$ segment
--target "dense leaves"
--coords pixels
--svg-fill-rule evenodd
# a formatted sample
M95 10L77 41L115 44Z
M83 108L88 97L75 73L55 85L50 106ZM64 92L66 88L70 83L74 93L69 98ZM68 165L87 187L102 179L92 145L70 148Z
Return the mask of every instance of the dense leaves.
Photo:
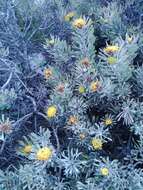
M143 5L142 0L121 1L77 0L0 0L0 189L5 190L95 190L143 190L142 160L143 156L142 150L143 146L143 105L142 101L143 91L143 69L142 65L143 53L142 17Z

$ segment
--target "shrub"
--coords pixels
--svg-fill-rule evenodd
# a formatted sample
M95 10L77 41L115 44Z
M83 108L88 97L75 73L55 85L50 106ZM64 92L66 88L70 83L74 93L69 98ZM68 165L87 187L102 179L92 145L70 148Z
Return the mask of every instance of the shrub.
M142 30L142 1L122 1L76 0L25 0L0 0L0 7L0 86L0 173L0 189L5 190L94 190L143 190L143 180L142 163L143 155L142 151L143 145L143 105L142 101L143 89L142 43L143 39Z

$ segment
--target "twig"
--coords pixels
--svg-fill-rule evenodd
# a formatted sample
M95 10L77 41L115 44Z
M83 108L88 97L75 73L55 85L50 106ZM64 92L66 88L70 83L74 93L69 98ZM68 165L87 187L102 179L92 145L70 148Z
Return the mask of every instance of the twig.
M19 77L17 74L18 73L14 73L17 78L25 88L30 95L34 95L32 93L23 82Z
M56 140L57 146L57 152L59 152L60 148L59 137L58 139L57 131L57 127L56 130L53 126L52 130L53 128L53 132Z
M56 129L53 127L51 127L53 131L56 141L57 145L57 152L59 152L60 148L59 137L58 139L57 131L57 127ZM38 112L36 113L41 116L46 120L49 121L47 117L45 116L47 115L42 114L44 113Z
M41 113L42 112L37 112L37 114L41 116L46 120L48 121L48 119L45 114Z
M11 80L13 73L11 72L9 76L7 81L6 82L1 88L2 90L5 89Z
M32 113L30 113L24 116L17 121L13 124L13 127L15 127L20 123L25 120L26 120L33 115L33 111Z
M38 111L37 110L37 107L36 102L33 97L27 95L26 97L31 100L32 103L34 108L34 112Z
M3 151L6 143L6 139L5 139L2 144L1 148L0 149L0 153L1 155Z
M27 95L26 97L31 100L31 101L33 105L34 111L36 114L37 110L37 107L36 102L33 97ZM35 114L34 116L34 120L35 132L37 132L37 119Z

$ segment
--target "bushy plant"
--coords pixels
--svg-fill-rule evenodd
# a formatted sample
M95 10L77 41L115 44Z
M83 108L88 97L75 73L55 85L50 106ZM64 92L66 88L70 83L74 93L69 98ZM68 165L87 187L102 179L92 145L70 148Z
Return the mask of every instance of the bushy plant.
M143 190L143 173L142 168L143 150L143 105L142 101L143 95L143 87L142 44L143 40L142 29L142 20L143 2L133 0L129 1L79 0L0 0L0 97L0 189L5 190L125 190Z

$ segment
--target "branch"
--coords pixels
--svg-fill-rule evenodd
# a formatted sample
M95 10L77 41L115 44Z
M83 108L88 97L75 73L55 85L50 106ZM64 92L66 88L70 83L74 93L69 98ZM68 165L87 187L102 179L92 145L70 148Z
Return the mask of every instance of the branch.
M53 126L52 130L53 128L53 132L56 140L57 146L57 152L59 152L60 148L59 137L58 139L57 131L57 127L56 130Z
M27 95L26 97L31 100L32 103L34 108L34 112L38 111L37 110L37 107L36 102L33 97Z
M32 93L23 82L19 77L17 74L18 73L14 73L17 78L21 83L30 95L34 95Z
M60 148L59 138L58 137L57 132L57 128L54 128L54 126L50 128L52 129L56 140L57 146L57 152L59 152ZM38 115L42 116L45 120L49 121L45 114L41 113L42 112L37 112Z
M8 79L5 84L1 87L1 90L5 89L11 80L13 73L11 72Z
M30 113L24 116L18 120L13 124L13 127L15 127L20 123L25 120L26 120L33 115L33 111L32 113Z

